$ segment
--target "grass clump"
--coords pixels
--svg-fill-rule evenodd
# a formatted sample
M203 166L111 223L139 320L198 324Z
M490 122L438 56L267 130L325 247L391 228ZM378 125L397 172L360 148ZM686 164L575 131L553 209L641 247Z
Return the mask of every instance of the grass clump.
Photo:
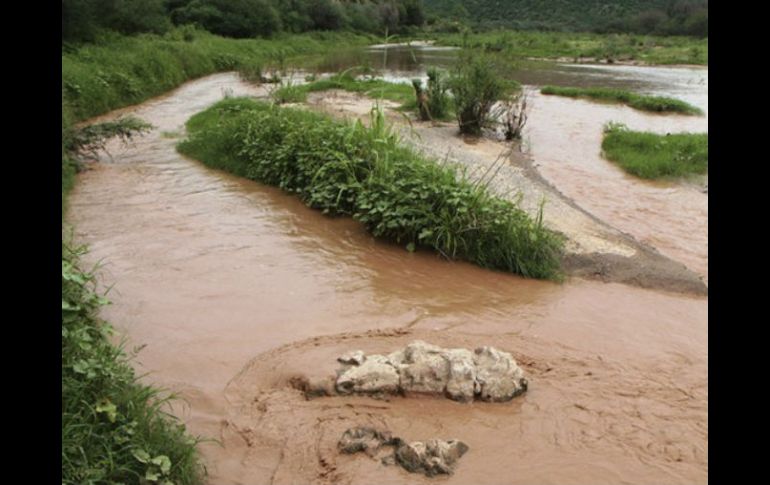
M116 484L120 483L185 484L201 484L204 472L195 449L197 441L185 434L185 427L161 409L169 398L160 396L158 390L139 383L123 349L110 343L111 327L97 317L99 307L107 303L96 291L93 274L78 268L78 259L82 251L63 244L62 260L62 484Z
M420 247L431 248L449 259L463 259L485 267L508 271L535 278L559 279L563 239L543 226L541 217L533 219L512 202L494 197L483 184L460 177L454 169L426 159L400 144L397 135L386 125L381 111L373 110L371 127L359 123L340 123L320 114L241 99L223 101L190 119L187 125L189 138L177 146L180 151L213 167L271 185L296 194L308 205L329 214L350 216L363 223L373 235L405 245L410 251Z
M448 92L449 88L444 71L440 70L435 67L429 67L427 71L428 80L427 83L427 88L423 88L421 80L417 79L413 80L413 85L415 93L417 109L421 120L425 121L432 120L444 120L451 119L454 115L451 105L451 98Z
M630 131L623 124L610 123L605 127L602 148L604 157L616 163L628 172L639 177L650 179L666 177L678 177L693 174L703 174L708 172L708 134L693 134L687 133L662 135L651 133Z
M595 99L612 102L622 103L639 110L657 112L673 112L690 115L697 115L702 114L702 110L686 102L673 98L641 95L625 90L609 88L589 88L546 86L541 89L541 94Z

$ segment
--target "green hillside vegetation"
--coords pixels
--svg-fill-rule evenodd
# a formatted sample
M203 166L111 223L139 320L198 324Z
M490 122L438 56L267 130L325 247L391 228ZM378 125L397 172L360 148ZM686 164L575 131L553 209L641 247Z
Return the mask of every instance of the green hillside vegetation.
M429 23L440 28L451 28L452 23L456 22L484 29L503 28L530 30L558 30L565 31L626 32L663 35L688 35L702 37L708 36L708 0L424 0Z

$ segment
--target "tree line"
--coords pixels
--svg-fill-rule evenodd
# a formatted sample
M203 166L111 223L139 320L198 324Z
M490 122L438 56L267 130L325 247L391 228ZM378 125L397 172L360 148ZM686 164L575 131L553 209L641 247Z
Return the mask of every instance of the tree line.
M313 30L349 30L372 33L401 32L422 25L425 20L422 0L62 0L62 40L68 42L91 41L102 31L108 30L128 34L145 32L164 33L176 25L196 25L218 35L237 38L267 37L280 32L298 33Z

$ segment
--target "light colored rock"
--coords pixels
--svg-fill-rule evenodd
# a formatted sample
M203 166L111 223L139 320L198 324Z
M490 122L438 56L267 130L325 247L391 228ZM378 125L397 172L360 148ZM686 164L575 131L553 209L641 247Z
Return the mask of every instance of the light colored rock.
M473 353L466 349L448 349L444 351L444 356L448 363L449 373L446 385L446 392L451 399L465 402L472 401L476 392L479 387L476 380L476 370L473 358Z
M475 398L486 401L507 401L527 390L527 382L522 371L510 354L491 347L481 347L472 352L466 349L446 349L420 341L414 341L402 349L387 355L373 354L367 357L360 351L350 352L337 359L345 365L336 381L336 389L340 394L359 393L383 394L400 392L445 395L454 400L466 402Z
M508 353L500 351L492 347L486 347L476 348L473 358L476 370L476 380L479 385L479 399L487 401L506 401L526 391L528 383L523 374L523 370L518 366L512 356Z
M367 357L361 365L348 367L337 379L336 384L337 391L342 394L357 393L396 393L399 389L399 374L394 366L389 363L387 358L381 355L372 355Z
M400 378L400 387L405 392L442 394L446 387L449 376L449 364L444 355L444 349L419 341L411 342L405 349L403 363L399 366Z

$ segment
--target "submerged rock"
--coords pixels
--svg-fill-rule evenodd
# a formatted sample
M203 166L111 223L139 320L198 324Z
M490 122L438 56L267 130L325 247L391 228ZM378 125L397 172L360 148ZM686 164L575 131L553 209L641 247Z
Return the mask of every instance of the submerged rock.
M376 354L365 356L362 351L349 352L337 360L346 365L340 370L336 382L336 389L340 394L363 393L375 394L390 393L421 393L447 396L452 399L465 402L477 399L488 401L506 401L526 391L528 384L521 369L510 354L491 347L481 347L472 352L466 349L445 349L420 341L414 341L402 349L385 356Z
M407 443L385 431L381 431L367 427L357 427L346 430L338 443L338 447L341 452L350 454L362 451L373 458L383 446L394 446L394 452L381 460L384 464L397 463L408 471L415 473L422 473L428 476L434 476L438 474L453 474L455 466L460 457L468 451L469 447L464 443L458 440L451 440L447 441L436 439Z
M436 439L432 439L424 442L401 443L396 450L395 455L396 461L409 472L419 472L429 476L440 474L453 474L454 466L459 459L470 448L460 440L451 440L447 441Z
M375 429L366 427L359 427L349 429L343 433L342 437L338 443L338 447L341 452L350 454L362 451L366 453L370 456L374 456L383 445L389 445L394 443L390 433L379 431Z

